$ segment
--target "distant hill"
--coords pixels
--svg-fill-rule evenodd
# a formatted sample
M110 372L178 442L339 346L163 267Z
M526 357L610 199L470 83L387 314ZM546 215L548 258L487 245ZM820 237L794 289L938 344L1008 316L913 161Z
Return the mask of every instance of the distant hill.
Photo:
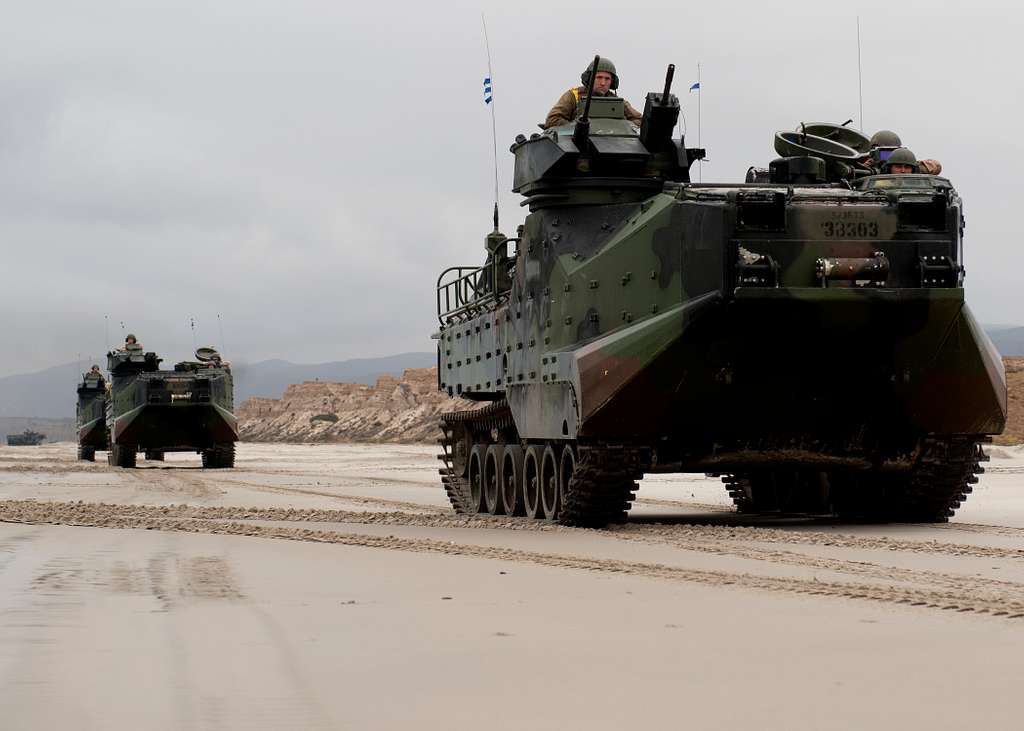
M378 358L360 359L314 364L297 364L281 360L270 360L252 364L242 364L234 366L236 406L251 397L280 398L289 385L312 381L366 384L374 384L380 375L401 376L406 369L436 367L436 352L412 352Z
M68 363L34 373L14 375L0 378L0 417L73 418L75 414L76 396L76 387L82 368L76 363Z
M986 330L999 351L1004 357L1019 357L1024 356L1024 327L1002 327L998 328L990 327L986 327Z
M368 358L316 364L297 364L282 360L269 360L250 364L236 363L233 368L235 380L235 400L237 404L253 396L272 398L280 397L288 386L306 381L324 381L371 384L381 375L400 376L406 369L436 366L436 353L415 352L377 358ZM21 374L0 378L0 417L66 418L74 417L76 398L75 389L84 364L68 363L33 373Z

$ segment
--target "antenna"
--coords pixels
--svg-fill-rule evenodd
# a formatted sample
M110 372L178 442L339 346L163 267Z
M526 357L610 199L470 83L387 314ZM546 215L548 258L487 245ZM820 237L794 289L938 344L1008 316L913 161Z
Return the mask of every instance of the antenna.
M196 342L194 316L190 316L190 324L192 333L193 345L193 351L197 348Z
M861 45L860 22L858 15L856 21L857 31L857 48L858 70L859 109L860 115L860 129L864 131L863 108L862 71L861 56Z
M698 148L702 148L701 139L701 95L702 91L701 76L701 65L698 61L697 67L698 75L697 73L698 109ZM703 158L698 160L698 182L702 182L702 172Z
M109 353L110 352L109 341L109 316L104 314L105 330L105 351Z
M224 333L220 314L217 314L218 327L219 331L220 339L220 348L226 352L227 352L227 348L226 343L224 337Z
M485 98L485 102L490 106L492 121L492 138L494 169L494 229L496 233L499 229L498 222L499 179L496 137L496 123L495 106L493 100L493 92ZM485 92L491 91L493 78L491 55L485 17L481 12L481 18L483 29L487 59L488 74L485 85Z

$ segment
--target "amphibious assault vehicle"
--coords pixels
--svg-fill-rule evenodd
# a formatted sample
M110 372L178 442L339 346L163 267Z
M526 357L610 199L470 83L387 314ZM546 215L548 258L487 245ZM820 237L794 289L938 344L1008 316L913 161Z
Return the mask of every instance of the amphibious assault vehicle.
M238 436L236 419L233 413L233 382L230 369L222 364L216 352L207 347L196 351L197 360L177 363L172 370L160 370L161 359L154 352L143 352L141 346L127 345L125 350L108 353L108 366L112 379L111 393L106 405L106 421L109 442L108 463L123 467L135 467L137 452L143 451L147 460L162 460L166 451L194 451L201 454L203 467L229 468L234 466L235 446Z
M7 442L8 446L36 446L43 443L47 435L28 429L20 434L14 435L7 435Z
M963 202L947 179L929 176L880 176L867 165L859 131L825 123L776 135L778 159L740 184L693 183L688 168L705 153L672 136L680 106L670 91L671 67L662 93L648 93L639 130L624 119L621 99L586 95L578 121L515 141L514 188L530 211L514 239L495 230L485 238L486 265L445 269L438 281L438 387L452 396L486 403L478 409L448 413L443 419L442 481L456 512L524 515L589 527L624 521L640 477L652 471L720 474L740 512L833 514L879 521L945 521L970 491L985 457L980 445L1006 425L1006 385L1001 359L964 302Z
M102 376L88 372L83 377L77 388L76 420L78 444L78 460L94 462L96 450L104 450L108 448L106 423L105 418L107 395L106 383Z

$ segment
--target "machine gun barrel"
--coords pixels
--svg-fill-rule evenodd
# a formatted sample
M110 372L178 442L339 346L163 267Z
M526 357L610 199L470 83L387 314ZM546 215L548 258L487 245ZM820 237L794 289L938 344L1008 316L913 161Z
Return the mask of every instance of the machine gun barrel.
M582 152L589 138L589 128L590 124L589 115L590 107L594 89L598 66L600 59L600 55L595 55L588 81L588 88L586 100L583 113L577 120L573 136L573 142Z
M660 95L656 92L649 92L646 97L644 111L640 126L640 141L647 150L653 153L664 149L670 144L672 133L678 119L679 111L678 100L670 93L675 70L675 64L668 64L663 90Z
M675 68L674 64L669 64L667 70L664 88L661 98L661 103L666 105L669 96L674 75Z

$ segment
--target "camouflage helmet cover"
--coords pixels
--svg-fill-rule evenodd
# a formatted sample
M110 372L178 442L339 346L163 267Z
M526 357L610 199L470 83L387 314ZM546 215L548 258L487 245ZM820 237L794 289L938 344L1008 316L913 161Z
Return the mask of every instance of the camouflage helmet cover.
M125 338L125 342L128 342L129 339L135 342L137 342L137 338L134 334L128 333Z
M612 77L611 89L616 90L619 85L619 80L614 63L609 59L602 57L598 61L597 71L603 71L609 73ZM590 79L593 68L593 62L591 62L581 75L581 81L584 86L589 86Z
M906 148L900 147L892 152L883 164L883 170L888 172L893 165L910 165L916 172L918 168L918 162L913 152Z
M897 148L902 146L901 138L895 132L888 130L880 130L873 135L870 139L870 146L873 148Z

